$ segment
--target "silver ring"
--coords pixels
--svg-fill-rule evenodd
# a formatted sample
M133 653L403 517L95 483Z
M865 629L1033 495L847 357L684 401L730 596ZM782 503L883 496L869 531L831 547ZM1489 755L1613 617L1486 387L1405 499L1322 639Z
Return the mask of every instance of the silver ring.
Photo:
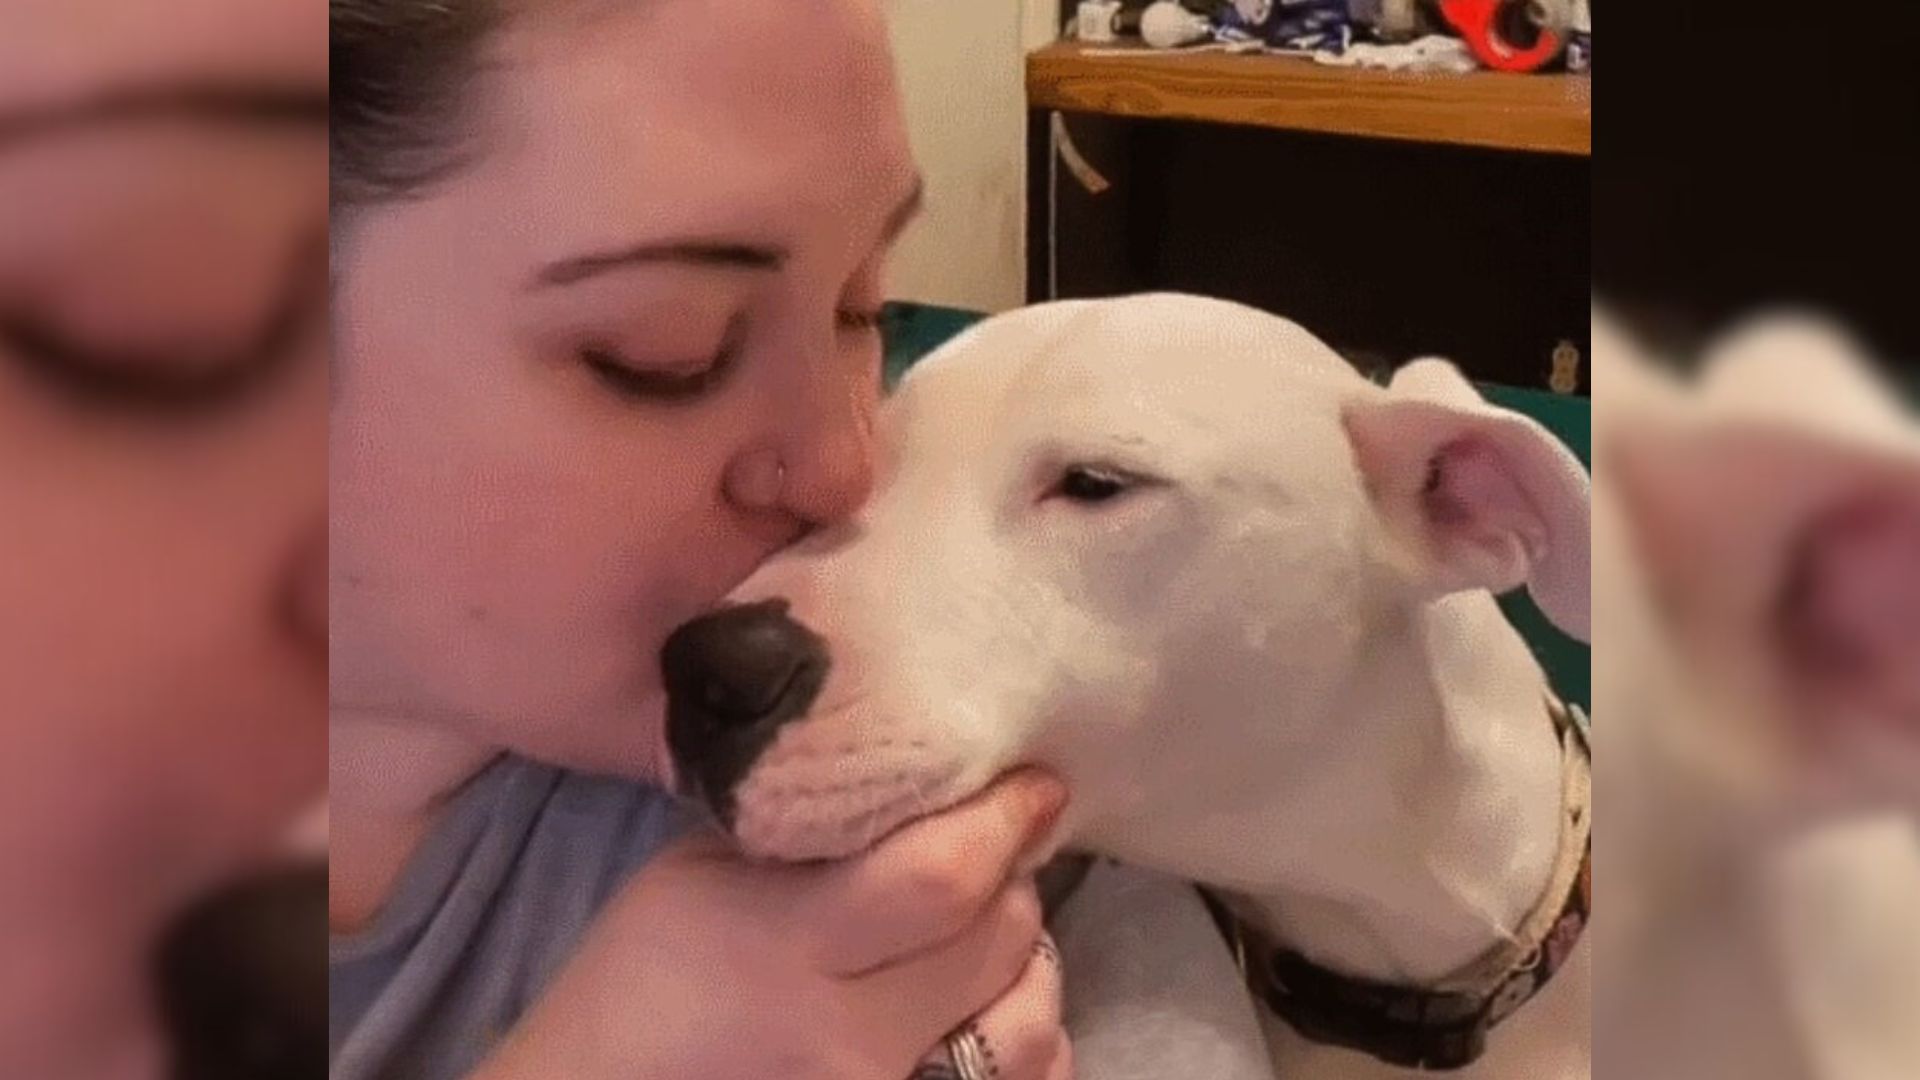
M946 1047L959 1080L997 1080L999 1071L991 1051L976 1024L968 1023L947 1037Z

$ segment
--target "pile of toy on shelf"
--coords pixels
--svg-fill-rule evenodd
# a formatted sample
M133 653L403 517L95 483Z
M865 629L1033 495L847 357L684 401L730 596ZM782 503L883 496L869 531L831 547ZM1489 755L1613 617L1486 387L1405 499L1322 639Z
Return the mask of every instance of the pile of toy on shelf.
M1591 64L1590 0L1098 0L1081 0L1069 30L1082 41L1112 44L1135 35L1154 48L1203 48L1305 55L1325 63L1398 69L1466 71L1481 68L1515 72L1554 70L1588 71Z

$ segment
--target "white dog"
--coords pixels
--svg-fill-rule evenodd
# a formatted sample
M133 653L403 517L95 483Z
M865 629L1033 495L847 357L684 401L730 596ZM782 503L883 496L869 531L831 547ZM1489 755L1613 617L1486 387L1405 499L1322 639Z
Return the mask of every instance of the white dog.
M1246 958L1255 987L1292 1019L1268 1025L1278 1073L1289 1080L1404 1075L1412 1060L1499 1080L1555 1080L1588 1076L1588 972L1580 928L1589 809L1582 736L1551 703L1543 672L1492 597L1524 584L1555 623L1584 639L1589 587L1587 486L1580 464L1532 420L1487 405L1449 364L1419 360L1380 388L1296 324L1234 303L1162 295L1038 306L987 320L914 369L884 413L880 488L859 518L777 557L738 590L733 606L683 628L662 655L673 696L668 730L682 788L702 795L750 853L792 860L847 855L905 820L963 799L1019 763L1052 766L1073 792L1056 841L1205 884L1225 897L1254 948Z
M1735 1076L1748 1080L1892 1080L1920 1075L1920 855L1912 823L1920 787L1920 436L1869 372L1858 346L1827 323L1781 316L1747 326L1714 347L1697 379L1683 380L1648 362L1602 312L1595 315L1595 575L1607 583L1595 613L1604 645L1595 658L1595 706L1610 734L1602 774L1609 801L1606 849L1608 918L1595 933L1611 974L1595 992L1596 1074L1650 1080Z

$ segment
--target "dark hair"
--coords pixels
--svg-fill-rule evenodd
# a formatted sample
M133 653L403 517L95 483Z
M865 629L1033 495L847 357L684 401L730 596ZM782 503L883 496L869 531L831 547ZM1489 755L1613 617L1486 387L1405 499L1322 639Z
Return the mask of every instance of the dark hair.
M487 38L503 19L505 0L330 0L330 198L335 210L412 197L465 164L471 137L467 99L482 69Z

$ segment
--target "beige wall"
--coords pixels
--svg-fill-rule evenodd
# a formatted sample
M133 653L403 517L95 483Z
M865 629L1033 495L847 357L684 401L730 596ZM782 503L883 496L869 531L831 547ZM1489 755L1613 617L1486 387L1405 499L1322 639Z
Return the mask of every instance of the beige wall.
M1025 195L1025 120L1023 58L1026 45L1051 36L1048 0L890 0L888 7L912 140L928 185L927 212L903 240L893 263L892 292L895 298L991 311L1017 306L1024 301Z

